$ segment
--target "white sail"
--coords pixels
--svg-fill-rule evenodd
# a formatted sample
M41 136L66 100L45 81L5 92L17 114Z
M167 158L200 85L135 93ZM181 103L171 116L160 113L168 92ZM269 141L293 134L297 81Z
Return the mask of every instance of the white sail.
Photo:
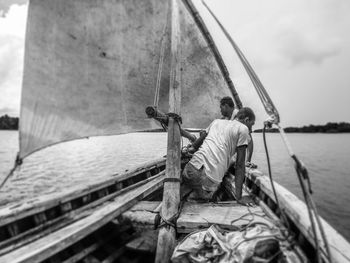
M155 124L145 115L145 107L153 104L154 100L162 38L168 15L168 1L148 0L120 0L116 1L98 0L30 0L26 37L24 71L20 121L20 159L37 150L56 143L91 136L118 134L155 128ZM230 93L208 45L184 5L180 3L181 34L182 100L181 114L184 127L205 128L213 119L220 116L219 105L220 98ZM170 33L167 26L165 54L159 96L159 109L168 113L168 98L170 63Z

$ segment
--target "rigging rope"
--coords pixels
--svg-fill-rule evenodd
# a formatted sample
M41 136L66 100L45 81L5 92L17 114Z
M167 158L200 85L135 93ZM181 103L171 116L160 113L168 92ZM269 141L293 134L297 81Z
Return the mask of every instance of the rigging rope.
M318 262L321 262L320 253L316 229L316 225L314 221L314 217L316 218L317 224L320 231L327 254L326 256L330 263L332 262L330 250L324 230L315 205L312 199L311 195L312 193L310 179L309 179L306 167L301 163L297 157L293 152L291 147L283 130L279 124L280 120L279 114L271 99L263 85L253 69L245 57L242 52L236 44L218 19L205 2L202 0L203 4L215 20L231 44L237 54L243 65L252 82L265 109L270 118L264 125L264 130L267 124L269 127L273 124L277 125L283 140L289 152L291 157L294 161L296 165L296 170L304 196L305 202L307 206L308 211L311 224L313 229L316 248L317 253L318 257ZM308 191L306 191L304 180L306 180L308 184ZM274 191L275 197L276 197L275 189ZM269 169L269 173L271 172Z
M276 122L279 122L279 114L277 110L264 87L247 60L239 48L236 44L218 19L205 2L202 0L202 2L205 7L215 20L235 50L242 63L248 74L264 106L269 115L274 118Z
M18 153L16 158L14 166L10 171L5 177L2 181L0 185L0 191L2 188L10 177L12 177L17 168L22 164L22 160L19 156L19 153Z

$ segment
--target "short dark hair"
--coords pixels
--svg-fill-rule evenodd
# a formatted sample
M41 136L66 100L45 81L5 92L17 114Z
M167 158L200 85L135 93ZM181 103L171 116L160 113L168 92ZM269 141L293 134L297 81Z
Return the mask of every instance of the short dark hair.
M223 97L220 101L220 105L225 105L226 103L229 107L234 108L234 106L235 106L233 101L231 97L227 96L225 97Z
M252 109L248 107L244 107L242 108L237 112L236 117L237 119L241 120L247 117L251 120L255 120L255 115Z

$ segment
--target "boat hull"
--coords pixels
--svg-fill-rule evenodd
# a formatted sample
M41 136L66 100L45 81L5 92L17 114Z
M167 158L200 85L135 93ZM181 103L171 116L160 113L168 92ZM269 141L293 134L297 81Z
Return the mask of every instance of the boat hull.
M165 175L165 158L144 165L122 175L117 178L96 184L85 189L46 199L14 205L0 210L0 230L1 234L0 251L0 262L75 262L84 259L88 262L112 262L118 259L139 259L139 262L153 262L159 223L159 214L162 197L162 188ZM226 230L234 230L238 226L245 224L238 219L247 213L264 213L269 217L281 223L283 218L288 218L288 229L294 237L299 261L313 261L316 252L306 205L299 199L279 184L275 183L280 208L277 207L269 179L256 169L248 169L246 174L245 191L255 197L256 207L250 209L235 202L211 203L200 204L184 202L177 223L178 239L184 235L199 229L204 229L214 224ZM349 262L350 244L326 222L322 220L323 226L330 244L333 262ZM230 223L238 218L235 227ZM182 166L188 161L183 159ZM285 212L283 217L281 211Z

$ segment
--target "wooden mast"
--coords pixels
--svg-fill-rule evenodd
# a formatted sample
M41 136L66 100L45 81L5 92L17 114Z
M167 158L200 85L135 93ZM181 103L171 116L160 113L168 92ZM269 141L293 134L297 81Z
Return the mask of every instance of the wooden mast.
M178 121L172 117L169 117L168 134L166 169L166 178L164 184L164 188L161 215L163 219L168 220L178 213L178 210L180 202L180 184L181 162L181 142L180 127ZM170 75L169 98L169 112L177 114L180 114L181 96L181 91L180 82L181 78L180 71L180 56L179 43L180 39L179 24L179 12L177 0L170 0L171 4L171 66ZM167 225L159 229L156 257L155 262L169 262L175 245L176 237L176 230L173 226Z

